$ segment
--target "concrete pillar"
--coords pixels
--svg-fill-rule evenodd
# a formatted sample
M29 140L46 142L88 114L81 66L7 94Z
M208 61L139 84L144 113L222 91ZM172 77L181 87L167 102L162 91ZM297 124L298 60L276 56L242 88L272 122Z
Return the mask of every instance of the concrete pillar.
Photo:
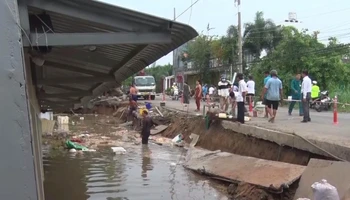
M0 126L1 130L0 149L0 199L31 199L33 200L42 199L42 194L37 194L43 189L38 187L38 183L42 180L35 171L35 163L38 164L35 160L33 153L32 140L32 131L29 104L27 90L25 68L23 58L23 51L21 38L21 31L19 27L19 17L17 0L4 0L0 2L0 23L1 27L0 32L0 90L1 97L0 106Z

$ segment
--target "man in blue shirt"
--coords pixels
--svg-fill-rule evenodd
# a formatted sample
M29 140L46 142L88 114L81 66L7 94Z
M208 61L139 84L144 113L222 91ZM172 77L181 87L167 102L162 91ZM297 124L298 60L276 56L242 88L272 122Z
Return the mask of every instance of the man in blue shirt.
M265 106L265 118L268 118L268 107L266 105L266 94L262 96L264 97L262 98L263 102L262 102ZM266 85L267 81L271 78L270 73L269 71L265 71L264 74L265 78L264 79L264 86ZM263 89L264 91L264 88Z
M282 84L281 80L277 77L277 72L276 70L272 70L270 74L271 74L271 78L267 80L265 87L264 86L263 96L267 95L266 96L266 104L265 104L268 108L268 113L269 113L271 117L268 121L273 123L276 116L280 100L282 99L282 95L283 93L282 88Z

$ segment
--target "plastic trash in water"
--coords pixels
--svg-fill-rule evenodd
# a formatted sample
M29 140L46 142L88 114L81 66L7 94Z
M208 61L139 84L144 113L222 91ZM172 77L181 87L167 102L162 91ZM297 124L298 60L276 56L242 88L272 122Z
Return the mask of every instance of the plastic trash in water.
M111 147L112 151L117 154L125 154L126 152L126 150L122 147Z
M174 143L178 143L182 141L182 134L178 134L177 136L172 139L173 144Z
M149 102L145 102L146 109L150 110L152 108L152 104Z
M76 153L78 151L75 149L70 149L69 152L72 153Z
M313 190L314 198L314 200L340 200L339 195L336 188L332 185L326 182L328 181L324 179L322 179L321 182L316 182L310 186Z
M96 150L94 149L84 149L81 151L86 152L96 152Z
M69 140L67 140L66 143L65 143L68 149L82 150L84 151L88 150L88 148L79 144L73 142Z

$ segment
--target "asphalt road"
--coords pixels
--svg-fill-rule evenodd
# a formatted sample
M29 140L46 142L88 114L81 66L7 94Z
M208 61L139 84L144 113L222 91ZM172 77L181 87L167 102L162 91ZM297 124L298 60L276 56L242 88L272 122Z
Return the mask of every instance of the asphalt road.
M318 139L322 141L327 141L333 143L340 143L345 144L350 146L350 120L350 113L338 113L338 124L333 124L333 112L330 111L326 112L317 112L312 110L310 114L312 121L309 123L301 123L302 118L297 115L297 110L295 110L296 116L289 116L287 111L287 107L281 107L278 112L275 123L270 123L264 118L251 118L253 119L246 124L263 127L268 129L277 130L282 132L291 133L296 133L305 137L309 138ZM166 97L166 107L179 110L184 110L180 100L178 101L172 100L168 97ZM195 108L195 104L193 99L190 100L189 110L190 114L198 114L194 112ZM162 96L161 95L151 102L155 105L159 105L162 100ZM202 102L203 104L206 102ZM203 112L199 112L200 114Z

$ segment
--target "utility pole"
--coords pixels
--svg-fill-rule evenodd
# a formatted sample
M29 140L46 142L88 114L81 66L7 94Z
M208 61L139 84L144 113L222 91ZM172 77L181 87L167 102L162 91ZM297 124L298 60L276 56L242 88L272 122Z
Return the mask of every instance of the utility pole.
M239 74L240 73L243 73L243 58L242 41L242 31L241 18L240 5L240 1L242 0L235 0L236 4L237 2L238 14L238 67L237 65Z

